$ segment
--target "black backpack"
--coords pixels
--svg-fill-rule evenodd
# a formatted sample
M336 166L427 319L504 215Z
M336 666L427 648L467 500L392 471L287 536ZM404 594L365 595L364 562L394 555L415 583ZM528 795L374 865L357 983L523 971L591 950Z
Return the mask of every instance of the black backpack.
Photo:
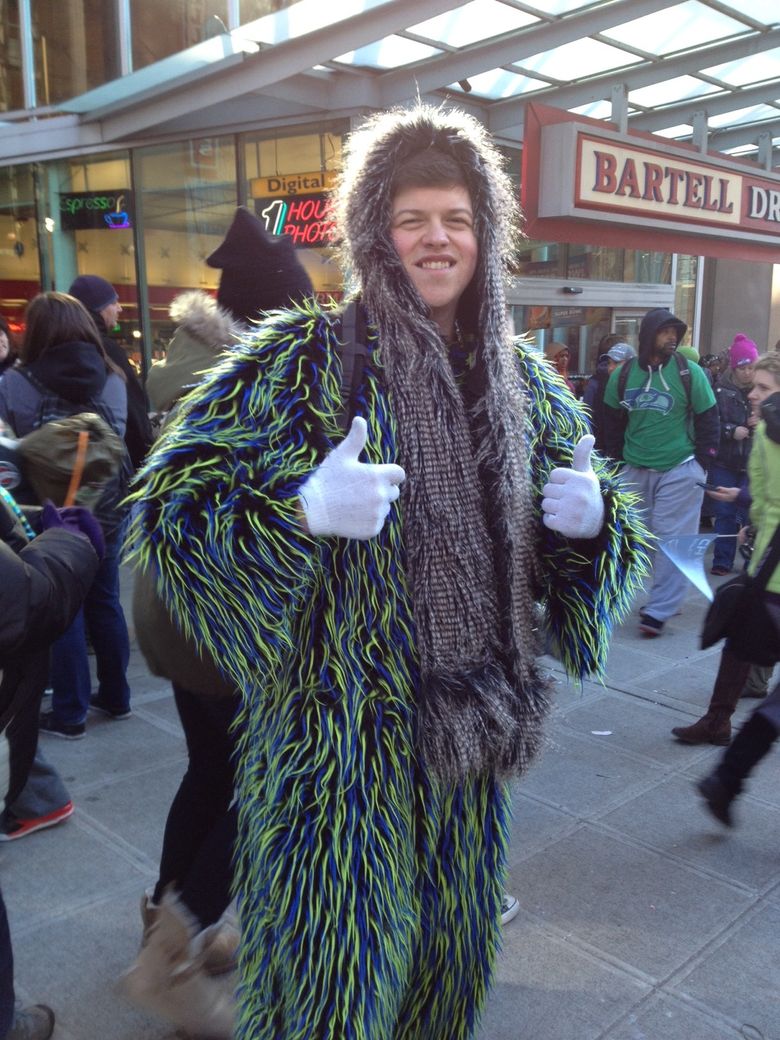
M357 403L357 395L360 389L367 355L367 325L364 307L357 301L351 301L343 311L340 318L341 326L341 336L337 339L338 351L342 365L342 396L343 406L339 421L339 425L343 434L348 432L356 411Z
M24 366L18 370L27 379L40 395L40 401L36 429L52 421L89 412L97 413L112 430L111 416L107 407L94 397L85 402L71 402L64 398L58 396ZM122 503L128 492L129 484L134 472L133 466L125 444L121 466L115 476L106 483L104 491L93 511L98 519L107 538L117 532L128 509Z

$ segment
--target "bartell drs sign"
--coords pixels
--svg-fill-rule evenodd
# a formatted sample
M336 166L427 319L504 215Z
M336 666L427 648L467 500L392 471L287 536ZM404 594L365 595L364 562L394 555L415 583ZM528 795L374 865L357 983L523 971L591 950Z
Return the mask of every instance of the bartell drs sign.
M780 262L780 177L749 162L734 160L722 154L702 151L645 133L620 133L614 126L543 106L529 104L523 158L523 201L529 237L543 241L573 241Z

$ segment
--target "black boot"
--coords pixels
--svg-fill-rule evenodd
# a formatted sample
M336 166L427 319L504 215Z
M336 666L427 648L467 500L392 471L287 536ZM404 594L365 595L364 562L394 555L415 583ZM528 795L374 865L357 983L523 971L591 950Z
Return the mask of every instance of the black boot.
M778 732L774 725L758 710L751 715L731 744L714 772L699 782L697 788L704 798L712 815L726 826L732 827L734 823L731 813L732 803L742 790L744 781L758 762L766 755L777 738Z

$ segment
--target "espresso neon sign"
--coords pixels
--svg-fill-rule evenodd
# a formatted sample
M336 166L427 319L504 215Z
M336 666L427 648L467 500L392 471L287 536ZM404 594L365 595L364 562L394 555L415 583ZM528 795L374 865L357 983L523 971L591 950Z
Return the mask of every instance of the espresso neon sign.
M133 199L131 191L119 189L115 191L62 193L59 198L60 222L63 230L83 230L132 228Z

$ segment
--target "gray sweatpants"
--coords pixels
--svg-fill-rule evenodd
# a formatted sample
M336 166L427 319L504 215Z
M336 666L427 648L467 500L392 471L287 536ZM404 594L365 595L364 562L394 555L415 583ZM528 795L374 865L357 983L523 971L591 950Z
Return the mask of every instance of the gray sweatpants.
M704 492L695 482L706 480L705 472L696 460L692 458L665 472L631 466L627 464L623 467L621 479L628 489L641 495L644 523L659 541L675 536L698 533L700 514ZM664 553L654 550L652 584L643 613L663 622L677 612L687 592L688 580Z

